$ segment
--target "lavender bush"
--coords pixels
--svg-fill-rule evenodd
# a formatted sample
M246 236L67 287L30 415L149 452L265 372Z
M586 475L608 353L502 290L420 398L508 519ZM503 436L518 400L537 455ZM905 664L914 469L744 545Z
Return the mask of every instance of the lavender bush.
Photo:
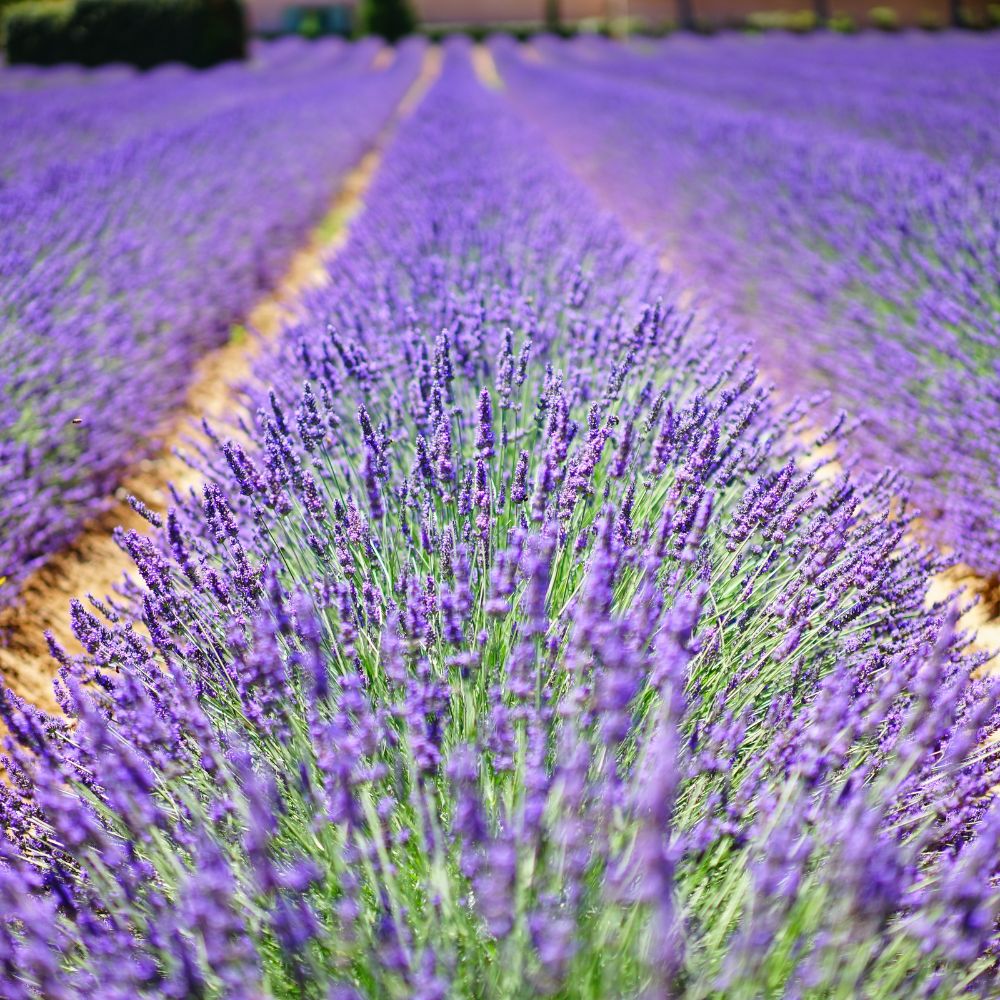
M64 717L47 717L7 694L3 711L12 735L2 802L0 992L12 998L115 997L939 997L995 995L998 892L997 683L974 677L952 610L922 604L937 559L906 540L905 486L895 477L817 479L818 451L841 434L831 428L810 449L796 442L807 409L777 407L749 357L715 328L679 311L650 254L629 240L521 123L475 83L465 49L451 48L437 85L388 151L365 212L302 323L260 368L253 416L222 430L199 460L208 478L202 494L179 497L154 535L122 534L144 583L114 603L74 606L74 627L88 655L74 658L55 647Z
M70 540L84 519L98 511L127 465L148 452L156 427L181 401L195 361L208 348L221 344L262 293L276 282L312 224L321 217L340 179L365 151L417 72L421 46L405 46L392 66L381 73L368 69L376 47L319 46L302 55L280 44L249 64L199 72L169 67L144 76L111 69L90 78L49 85L30 87L27 79L45 79L45 72L12 73L23 85L0 93L0 293L0 484L5 499L0 518L0 602L49 553Z
M984 575L1000 571L999 381L1000 181L996 39L950 37L933 41L915 38L865 40L856 46L839 39L667 42L642 55L611 44L540 42L543 63L525 61L512 46L494 46L513 101L636 229L663 246L670 263L718 314L754 334L766 366L787 391L829 392L831 414L840 406L866 418L858 441L870 470L897 465L914 481L914 497L935 543L954 549Z

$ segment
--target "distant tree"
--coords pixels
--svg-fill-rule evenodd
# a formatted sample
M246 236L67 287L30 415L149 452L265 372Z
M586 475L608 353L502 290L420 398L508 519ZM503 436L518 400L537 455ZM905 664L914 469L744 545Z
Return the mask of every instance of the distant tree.
M678 25L682 30L691 31L695 30L694 0L677 0L677 10L678 14L677 19Z
M413 31L416 26L416 19L408 0L362 0L359 9L360 30L365 34L378 35L390 41L395 41Z
M547 30L553 32L558 32L561 26L561 13L559 0L546 0L544 8L544 22Z
M828 0L814 0L813 6L816 22L816 26L820 28L826 27L828 23L830 15L829 4Z

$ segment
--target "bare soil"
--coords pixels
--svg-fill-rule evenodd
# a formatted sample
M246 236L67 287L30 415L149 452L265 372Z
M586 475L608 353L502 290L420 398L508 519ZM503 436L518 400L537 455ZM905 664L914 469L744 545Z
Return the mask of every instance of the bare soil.
M503 82L490 49L485 44L476 44L472 51L472 64L475 72L481 83L490 89L497 90L503 89Z

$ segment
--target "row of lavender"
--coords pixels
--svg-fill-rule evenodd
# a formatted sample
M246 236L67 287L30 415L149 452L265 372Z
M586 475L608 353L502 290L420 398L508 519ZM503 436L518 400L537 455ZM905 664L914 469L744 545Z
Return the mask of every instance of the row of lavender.
M322 75L363 74L370 69L381 48L372 39L353 45L331 38L314 46L288 38L260 45L249 63L227 63L208 72L194 72L183 66L167 65L142 74L124 65L93 70L69 66L56 69L21 66L7 68L0 76L0 102L4 123L22 141L5 144L0 151L0 178L5 184L40 180L46 170L56 170L143 137L160 128L174 129L201 124L215 115L247 107L252 102L283 97L288 100Z
M567 47L543 38L536 44L548 59L603 73L726 101L747 110L760 109L795 120L812 119L829 128L888 141L971 169L1000 159L1000 135L993 123L998 99L995 78L997 43L994 39L954 35L945 41L914 36L890 40L873 35L850 41L838 36L784 37L776 35L753 43L738 37L721 37L708 43L697 39L678 39L659 44L640 42L631 52L644 58L627 58L630 50L601 38L580 39Z
M373 140L418 70L420 46L406 46L384 72L370 69L377 46L367 43L355 47L333 44L295 53L286 43L263 50L254 62L199 73L175 67L141 75L128 71L3 71L0 79L0 356L0 600L11 596L20 580L51 552L70 541L84 520L98 511L125 468L153 447L150 436L182 399L194 363L205 350L222 343L264 290L273 286L347 172Z
M668 43L635 51L609 44L540 42L529 61L511 47L494 47L513 100L635 229L663 246L668 261L714 310L755 335L771 377L792 391L828 391L830 413L842 408L865 421L857 441L870 470L892 463L914 480L914 496L935 542L955 549L981 573L1000 570L1000 395L1000 127L996 41L955 37L930 43L922 39L867 40L855 47L837 39Z
M67 718L48 718L6 696L4 714L14 740L0 797L0 993L9 998L141 997L528 998L997 995L1000 839L997 682L980 678L949 613L923 604L935 558L906 541L905 485L889 474L863 481L814 475L835 430L808 446L791 444L816 417L804 406L780 407L760 385L752 359L716 328L678 310L652 255L631 241L502 103L475 83L465 48L451 48L440 80L387 153L365 211L305 316L259 370L252 416L223 432L202 457L207 486L171 511L152 537L122 535L144 582L114 605L74 606L74 627L89 655L62 660L57 689Z

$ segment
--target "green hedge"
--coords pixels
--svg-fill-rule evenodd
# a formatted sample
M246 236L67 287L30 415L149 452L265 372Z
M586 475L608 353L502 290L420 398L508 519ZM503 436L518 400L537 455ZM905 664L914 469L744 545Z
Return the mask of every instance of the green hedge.
M393 42L413 32L417 25L416 18L408 0L361 0L358 11L360 33L378 35Z
M166 62L180 62L203 68L228 59L244 58L246 50L245 15L240 0L77 0L76 4L43 2L19 4L9 9L5 19L8 62L50 65L67 61L93 66L122 61L145 69Z
M800 34L804 34L816 30L818 23L817 17L814 11L809 9L802 9L794 11L766 11L752 12L745 17L745 29L754 32L785 31Z
M10 63L24 62L51 65L72 60L69 27L73 10L72 3L40 2L19 3L6 9L3 22L7 58Z
M892 7L886 6L878 6L869 10L868 15L869 20L872 26L879 30L889 32L900 30L900 23L898 15Z

